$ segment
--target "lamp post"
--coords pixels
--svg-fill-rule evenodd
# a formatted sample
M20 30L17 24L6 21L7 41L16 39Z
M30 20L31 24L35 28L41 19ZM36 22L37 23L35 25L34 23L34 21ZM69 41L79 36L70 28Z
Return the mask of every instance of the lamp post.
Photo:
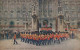
M28 19L27 21L27 15L26 17L26 31L28 31L28 21L27 23Z
M58 17L56 17L56 32L58 32Z

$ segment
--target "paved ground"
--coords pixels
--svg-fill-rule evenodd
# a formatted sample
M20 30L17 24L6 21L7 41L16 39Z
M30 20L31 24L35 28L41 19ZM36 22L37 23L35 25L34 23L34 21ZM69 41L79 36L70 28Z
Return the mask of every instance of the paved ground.
M60 43L62 44L55 44L43 46L38 46L26 43L22 42L20 42L20 39L17 39L17 40L19 44L17 45L13 45L13 40L11 39L9 40L0 40L0 50L80 50L80 39L70 39L63 42Z

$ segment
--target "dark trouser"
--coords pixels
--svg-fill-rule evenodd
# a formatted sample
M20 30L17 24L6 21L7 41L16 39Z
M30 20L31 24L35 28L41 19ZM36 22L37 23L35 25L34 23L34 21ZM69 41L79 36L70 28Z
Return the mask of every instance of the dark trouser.
M50 41L53 42L53 38L50 38Z
M14 40L14 44L18 44L15 38Z
M48 45L51 44L50 40L48 40Z
M44 40L44 45L46 45L47 41L47 39Z
M39 41L39 40L36 40L36 44L38 47Z
M27 38L25 38L25 44L27 42Z
M42 40L42 45L44 45L44 40Z
M33 46L36 42L36 40L33 40Z
M8 35L7 38L8 40Z
M63 40L63 38L59 38L61 39L62 42Z
M25 38L23 38L23 43L25 40Z
M32 39L29 39L31 45L32 42Z
M60 39L58 39L58 43L60 44Z
M23 41L22 37L21 36L21 41Z
M28 39L28 44L30 41L30 39Z
M63 37L63 40L65 40L65 37Z
M43 40L39 40L39 45L41 45L42 41Z

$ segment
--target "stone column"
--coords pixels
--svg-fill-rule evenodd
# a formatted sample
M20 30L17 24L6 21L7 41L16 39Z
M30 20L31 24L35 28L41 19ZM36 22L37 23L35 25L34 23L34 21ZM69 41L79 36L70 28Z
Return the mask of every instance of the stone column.
M58 18L58 31L64 32L62 31L64 31L64 18L61 14Z
M38 23L38 19L36 15L34 15L36 14L32 15L32 29L33 31L37 31L37 27L39 27L37 25Z

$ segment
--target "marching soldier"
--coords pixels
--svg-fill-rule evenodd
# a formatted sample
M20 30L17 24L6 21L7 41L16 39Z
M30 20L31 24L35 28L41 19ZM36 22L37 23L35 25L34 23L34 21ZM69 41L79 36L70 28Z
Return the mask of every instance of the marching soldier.
M33 35L33 46L36 42L36 38L34 34Z
M50 43L50 36L48 36L47 40L48 42L48 46Z

